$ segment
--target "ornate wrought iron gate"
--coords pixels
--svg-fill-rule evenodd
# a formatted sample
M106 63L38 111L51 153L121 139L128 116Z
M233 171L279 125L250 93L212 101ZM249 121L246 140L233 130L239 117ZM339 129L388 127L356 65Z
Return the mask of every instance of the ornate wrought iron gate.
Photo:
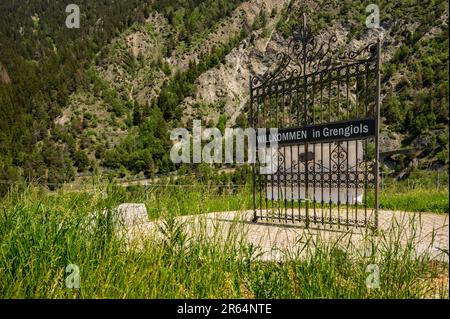
M265 146L272 137L278 141L278 149L264 148L277 164L273 172L263 173L259 170L263 165L261 158L253 167L253 193L254 221L262 220L272 222L300 223L308 227L326 225L330 227L378 227L378 189L379 155L378 144L380 97L380 40L355 51L338 52L333 46L338 39L334 36L320 43L312 35L304 20L303 25L294 33L286 51L276 55L276 67L259 76L255 75L250 77L250 91L251 121L253 128L278 128L276 136L265 135L263 140L258 134L258 141L262 141Z

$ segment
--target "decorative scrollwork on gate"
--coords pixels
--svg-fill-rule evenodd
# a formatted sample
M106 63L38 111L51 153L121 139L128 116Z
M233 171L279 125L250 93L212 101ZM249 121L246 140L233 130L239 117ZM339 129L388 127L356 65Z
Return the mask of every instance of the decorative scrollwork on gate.
M305 22L294 31L292 36L289 40L286 51L275 54L275 59L276 67L272 70L268 69L263 75L251 75L251 83L255 88L264 85L310 74L321 72L353 62L375 59L376 53L376 43L371 43L359 49L348 48L340 54L335 46L338 41L336 35L332 35L326 40L320 41L313 35L309 26Z
M310 152L313 156L307 156L305 151L297 154L297 158L290 158L286 161L285 153L286 151L280 148L272 154L272 163L275 163L273 172L268 179L274 185L280 182L290 181L294 181L301 176L305 176L307 170L311 178L309 182L314 184L318 187L329 187L336 188L344 184L350 188L357 188L372 183L374 179L374 161L369 161L360 159L356 159L355 165L349 165L348 157L349 157L348 151L342 142L338 142L330 152L329 156L330 160L329 164L324 164L322 160L314 158L314 153Z

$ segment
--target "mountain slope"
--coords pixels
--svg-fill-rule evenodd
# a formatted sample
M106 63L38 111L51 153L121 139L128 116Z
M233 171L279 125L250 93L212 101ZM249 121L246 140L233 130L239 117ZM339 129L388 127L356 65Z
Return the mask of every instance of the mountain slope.
M6 18L0 24L0 103L2 110L0 117L0 179L8 182L25 178L50 185L73 180L77 173L85 175L88 171L123 176L129 174L146 174L166 173L176 168L168 158L170 149L169 128L189 125L193 118L201 118L206 126L246 125L248 93L248 78L251 73L261 74L272 65L275 54L283 49L304 12L308 15L308 23L319 38L336 33L340 47L359 47L381 34L384 42L382 53L382 152L411 146L417 150L407 155L392 155L385 160L386 167L395 175L404 177L414 168L436 169L448 168L448 4L444 1L380 1L381 29L373 30L365 28L366 4L362 1L277 1L273 0L227 1L150 1L128 0L120 2L106 1L99 3L80 1L80 8L89 10L82 20L86 28L67 31L59 25L65 16L65 3L37 0L0 4Z

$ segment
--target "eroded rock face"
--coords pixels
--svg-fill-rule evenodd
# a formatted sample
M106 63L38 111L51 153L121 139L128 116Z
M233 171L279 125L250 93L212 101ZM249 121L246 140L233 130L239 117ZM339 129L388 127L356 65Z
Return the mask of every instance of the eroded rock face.
M192 48L187 52L181 54L176 51L172 52L171 56L168 61L172 65L173 69L180 71L185 71L188 67L190 61L198 62L201 57L211 52L212 48L219 46L217 45L225 44L233 37L238 34L244 29L249 29L263 10L269 18L272 14L272 12L281 12L281 9L288 5L288 0L250 0L242 3L236 8L232 14L218 25L216 30L208 35L198 46Z
M248 98L249 82L250 74L262 74L267 68L267 56L280 51L286 45L285 40L275 31L265 35L262 29L253 32L236 46L225 58L225 62L199 76L196 82L196 96L186 98L181 105L186 119L200 115L205 122L212 120L216 123L220 115L225 114L229 125L233 125L241 113ZM225 25L228 35L241 31L244 21L247 26L252 24L261 11L265 11L268 18L266 29L273 30L280 17L278 14L272 15L272 12L279 12L287 5L289 1L265 1L255 0L244 3L229 20ZM197 114L195 108L196 104L206 105L208 109L206 114ZM183 67L183 61L188 58L181 58L179 66Z
M193 115L192 105L196 103L201 103L210 106L208 110L207 119L202 115L203 120L213 119L216 123L220 114L226 114L228 119L235 119L238 114L234 114L241 109L245 103L248 95L248 83L251 70L250 65L256 63L256 59L252 61L251 53L245 47L248 42L244 40L237 48L233 49L231 53L227 55L223 64L202 74L196 81L196 94L194 98L186 99L183 103L183 108L188 116ZM222 102L223 108L212 109L211 105L216 105Z

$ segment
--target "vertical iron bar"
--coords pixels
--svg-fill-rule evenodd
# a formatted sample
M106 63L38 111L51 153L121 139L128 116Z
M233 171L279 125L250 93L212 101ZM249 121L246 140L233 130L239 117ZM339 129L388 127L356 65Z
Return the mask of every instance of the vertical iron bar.
M340 215L340 204L341 177L340 156L342 148L341 147L341 142L338 142L338 146L337 150L338 150L337 156L338 154L337 171L337 202L338 224L338 228L340 228L340 224L341 220ZM337 71L337 103L336 112L337 120L340 120L340 85L341 85L340 80L340 68L338 68Z
M283 180L284 200L284 208L285 222L287 222L287 197L286 195L287 191L286 160L286 146L284 146L283 149ZM285 82L283 82L282 85L282 98L281 103L282 113L282 117L281 124L283 128L286 125L285 120Z
M317 222L316 209L316 193L315 195L316 187L316 180L315 157L316 143L312 143L313 151L313 216L314 224L318 223ZM315 74L311 75L312 79L311 90L311 97L312 117L312 123L309 124L316 124L315 117Z
M321 153L321 160L320 158L321 164L321 181L320 179L321 185L321 223L323 227L324 221L324 189L323 191L324 185L324 172L323 167L324 169L323 160L323 144L321 141L320 145ZM323 72L321 72L320 75L320 114L321 119L320 122L322 125L323 121Z
M267 125L267 106L266 108L267 102L266 88L264 85L261 90L262 97L261 102L262 100L263 116L262 114L263 117L261 121L264 122L264 126L263 126L266 130L270 128L270 125ZM265 200L265 214L267 217L268 211L268 196L269 198L268 189L269 185L268 184L268 174L267 170L263 176L264 178L264 182L265 190L264 188L265 197L264 202ZM268 144L264 145L264 155L267 160L267 145ZM261 207L261 212L260 216L262 220L263 218L263 212ZM267 162L265 159L265 164L267 167ZM266 131L265 134L267 133Z
M306 69L307 61L307 33L306 16L307 15L303 14L303 28L304 36L302 37L303 41L302 45L303 53L302 61L303 67L303 90L304 98L303 102L304 106L305 125L308 125L309 120L308 120L307 97L307 73ZM306 228L310 227L309 226L309 187L308 150L308 144L309 143L305 142L305 196Z
M375 215L374 228L377 229L378 227L378 193L379 181L378 177L379 173L379 140L380 108L380 58L381 42L378 36L376 47L376 97L376 109L375 134L375 190Z
M272 170L270 170L271 188L271 211L270 218L273 222L274 218L274 185L275 181L274 179L275 175ZM270 119L270 124L273 125L273 99L271 90L273 86L269 85L268 93L269 97L269 109L271 114ZM270 158L272 162L273 160L273 151L271 147L270 148ZM266 213L267 219L268 221L269 217Z
M359 164L358 159L358 144L359 146L358 140L355 140L356 146L355 144L356 152L356 164L355 171L356 169L355 178L355 198L356 196L355 203L355 216L356 226L357 228L359 224L358 217L358 193L359 175L358 168ZM356 70L355 87L356 85L355 96L355 106L356 110L355 118L359 118L359 114L358 110L360 102L359 99L359 90L358 83L360 68L360 64L358 64Z
M301 185L300 156L300 146L298 143L296 147L297 151L297 191L298 215L298 220L300 223L301 209L301 197L300 195ZM297 78L296 81L296 97L297 119L297 126L301 126L300 119L300 108L301 106L299 96L300 85L299 84L299 78Z
M280 178L280 174L279 170L280 166L279 164L280 150L278 145L276 152L277 160L277 172L276 170L277 178L277 211L278 219L279 223L281 221L280 210L281 201ZM277 82L275 85L275 97L276 117L276 127L280 127L279 115L278 104L279 104L278 89L279 87Z
M264 88L259 88L257 91L257 95L258 97L256 101L257 109L255 125L255 130L257 131L259 127L266 127L261 125L260 120L262 118L264 118L264 103L263 96ZM261 219L262 217L262 195L263 191L266 192L266 188L263 189L263 179L265 179L265 176L261 174L258 174L259 180L259 213ZM259 156L258 151L259 147L260 147L256 141L256 147L257 147L255 151L257 155L255 156ZM263 115L260 115L260 108L261 110L261 114Z
M368 140L367 138L363 141L365 142L364 153L364 158L365 162L364 169L364 213L365 217L364 221L364 225L367 226L367 203L368 181L368 160L367 156L368 152L367 148L368 146ZM365 117L369 116L368 115L368 108L369 98L368 94L369 80L369 65L370 61L365 63L366 74L364 94L365 104L364 102L364 107Z
M292 145L289 146L290 150L290 167L289 171L290 181L291 206L291 222L294 222L294 201L293 172L293 162L294 164L293 158ZM292 103L292 96L293 84L293 80L292 78L289 82L289 100L288 98L289 104L289 126L293 128L293 124Z
M346 220L347 228L348 230L349 222L349 170L349 143L347 139L346 144L346 150L347 154L346 159ZM346 69L346 92L347 114L347 120L351 119L350 118L350 109L349 88L349 66L347 66Z
M256 202L256 176L255 163L252 163L252 184L253 204L253 221L255 222L257 221ZM249 79L250 97L250 117L251 125L254 129L255 127L253 109L253 88L251 75Z
M328 170L329 174L329 221L332 228L332 199L332 171L331 154L331 150L332 142L329 142L328 144L329 162L329 166ZM328 93L329 101L328 99L329 109L329 122L331 122L331 114L332 104L331 100L332 86L332 72L328 73L329 79L329 88Z

